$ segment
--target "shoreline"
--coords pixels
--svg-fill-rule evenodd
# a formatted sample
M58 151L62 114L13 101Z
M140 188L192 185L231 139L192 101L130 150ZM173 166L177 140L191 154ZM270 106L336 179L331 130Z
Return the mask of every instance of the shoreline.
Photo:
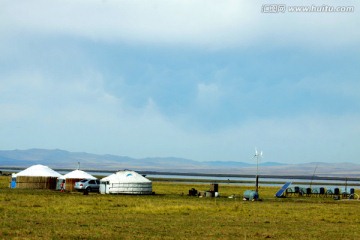
M184 172L157 171L152 171L142 170L135 171L143 175L155 175L161 176L165 175L174 176L212 177L238 178L254 178L257 176L254 174L242 174L208 173ZM284 175L268 174L259 174L260 179L270 179L268 178L277 179L295 179L308 180L312 180L337 181L359 181L360 186L360 177L331 176L307 175L302 175L288 174ZM93 175L104 176L108 175L120 170L92 169L83 169L83 171L90 173L98 173ZM1 172L11 174L13 171L10 170L16 170L20 171L26 169L25 167L0 167ZM75 169L61 168L54 168L55 171L62 172L72 171ZM259 181L262 182L270 183L273 181ZM231 180L230 181L244 182L245 181ZM219 181L223 181L227 182L230 180L216 180ZM174 180L172 177L168 179ZM250 183L255 182L253 181L249 181ZM193 179L198 181L200 179ZM98 174L102 172L104 174ZM188 178L183 180L189 180ZM178 179L175 180L179 181Z
M255 184L255 180L224 180L202 179L196 179L174 178L163 178L149 177L148 179L152 181L159 182L172 182L177 183L175 182L184 183L198 183L202 184L202 183L206 184L210 183L227 184L238 184L251 185ZM360 182L358 183L351 183L343 184L331 182L315 182L315 181L310 184L316 186L324 185L325 186L331 186L338 185L340 186L345 185L349 187L360 187ZM262 185L282 185L286 182L266 181L261 181L260 179L259 184ZM311 183L305 182L295 181L290 185L308 185Z

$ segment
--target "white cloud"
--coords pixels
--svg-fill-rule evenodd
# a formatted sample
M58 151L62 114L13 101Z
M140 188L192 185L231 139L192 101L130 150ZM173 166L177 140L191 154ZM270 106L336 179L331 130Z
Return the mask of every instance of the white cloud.
M209 41L208 34L212 35L212 41L240 24L248 4L241 5L236 1L219 2L214 0L211 4L207 1L102 1L43 1L13 2L9 1L2 4L2 16L3 28L10 30L30 32L44 34L67 34L92 38L94 40L117 41L168 43L194 43L201 44Z
M210 107L210 108L215 106L219 103L219 99L220 99L222 94L217 84L213 83L207 84L203 83L199 83L198 85L197 102L202 106L206 107Z
M296 116L285 118L266 118L239 123L237 126L230 125L205 131L179 123L178 119L169 119L158 110L157 103L150 97L147 105L141 108L132 109L121 101L104 90L101 74L92 72L90 77L85 73L82 78L58 84L50 79L45 79L39 74L12 77L18 81L13 81L9 78L1 82L2 89L0 111L4 113L0 119L0 124L6 127L0 128L1 145L4 149L40 147L45 148L62 148L67 150L128 155L135 157L162 156L172 156L183 157L198 160L216 160L251 161L251 155L255 146L260 148L266 153L264 161L295 162L327 161L331 162L350 161L356 161L359 149L353 149L360 135L360 116L356 115L330 116L322 115L316 116L312 115ZM200 84L199 89L206 99L218 94L218 87L214 84ZM27 93L27 98L10 100L4 93L14 91L20 87L23 94Z
M209 159L224 156L225 152L235 160L242 161L250 161L253 150L256 146L264 151L266 157L263 161L272 161L292 163L319 161L326 162L336 162L353 161L358 158L359 151L354 149L354 142L356 142L360 133L360 128L358 123L360 120L360 115L326 116L305 115L288 118L272 118L257 120L246 122L238 126L233 126L225 130L213 133L212 139L215 139L207 151L203 151L203 157L206 153Z
M188 45L198 47L221 48L255 45L264 47L296 45L307 47L331 47L357 43L360 39L357 29L360 19L357 12L349 14L262 14L259 7L268 1L103 1L0 1L0 33L5 39L0 39L1 62L8 64L10 68L0 74L0 140L3 149L41 147L100 153L124 154L136 157L161 156L174 156L190 158L197 160L229 160L250 161L254 146L264 149L267 161L295 162L310 161L355 161L359 150L355 147L360 135L359 125L360 117L355 114L356 106L342 116L331 116L327 115L311 116L305 103L305 110L290 111L281 118L267 115L256 115L256 111L247 111L251 106L266 108L267 97L276 98L272 107L287 111L295 99L290 96L310 91L331 95L335 99L341 95L357 101L359 85L352 80L344 80L338 76L318 74L295 83L291 79L250 83L252 79L242 79L227 72L227 68L219 68L209 82L195 83L206 77L209 66L195 65L190 71L204 75L191 82L191 94L185 94L190 88L180 89L164 84L164 78L149 84L145 80L151 73L144 73L140 76L130 72L126 77L145 78L131 86L132 79L121 80L122 70L114 73L103 66L113 60L102 62L107 57L101 56L98 62L86 59L99 57L102 45L93 52L88 49L93 46L76 49L76 44L81 45L82 41L71 41L75 38L84 38L96 41L125 42L132 44L155 44ZM155 98L159 92L153 86L178 93L177 98L189 98L180 114L166 116L162 111L171 94ZM33 51L27 51L33 46L27 37L44 38L44 48L38 44ZM201 128L204 121L212 123L214 115L219 120L215 126ZM61 48L57 41L57 36L62 36L59 41L65 40L72 46ZM111 44L106 51L114 51L114 55L122 55ZM247 123L238 115L250 113L257 116L246 117ZM141 98L140 104L131 104L131 100ZM17 39L25 37L20 42L26 42L25 46L17 43ZM106 80L101 70L110 72ZM232 59L235 53L223 52ZM172 73L162 77L172 80ZM133 52L124 55L125 62ZM229 108L229 104L233 106L244 105L237 108ZM334 0L323 3L338 4ZM173 71L181 70L181 63ZM285 107L278 102L290 103ZM315 4L312 0L303 4ZM344 73L343 69L332 72ZM248 60L256 61L256 56ZM225 118L235 118L227 122ZM299 1L286 1L294 4ZM134 68L138 66L135 59ZM237 84L229 84L232 80Z
M354 100L354 101L358 101L359 98L360 82L356 79L349 78L348 76L338 76L331 74L324 73L317 76L313 76L302 79L296 84L296 88L302 89L313 92L317 94L325 94L340 97L347 97Z
M50 1L37 0L39 1L3 1L0 9L0 28L3 33L20 33L81 36L95 40L134 43L175 44L184 44L214 48L225 48L237 46L246 46L262 44L277 45L277 46L305 44L315 47L330 46L341 46L345 44L356 44L360 38L360 33L355 30L360 22L357 13L306 13L261 14L261 4L268 4L268 1L211 1L207 0L189 1L163 1L159 0L151 1ZM314 4L314 1L287 1L288 5L294 4L299 5ZM325 1L320 4L338 5L338 1ZM351 2L352 5L358 6L358 2Z

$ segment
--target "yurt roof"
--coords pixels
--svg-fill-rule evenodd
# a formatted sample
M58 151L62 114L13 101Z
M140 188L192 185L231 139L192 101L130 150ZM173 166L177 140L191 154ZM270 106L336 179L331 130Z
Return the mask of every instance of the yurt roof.
M101 181L109 181L111 179L115 179L116 175L115 177L116 174L112 174L106 177L101 179Z
M124 183L138 183L151 182L150 180L146 178L134 171L128 170L122 170L124 171L119 171L114 174L112 174L100 180L103 181L112 181Z
M38 164L40 165L34 165L16 174L16 177L21 176L48 177L59 177L63 176L59 173L46 166L42 165Z
M59 178L62 179L96 179L96 177L92 176L92 175L81 170L75 170L66 174Z

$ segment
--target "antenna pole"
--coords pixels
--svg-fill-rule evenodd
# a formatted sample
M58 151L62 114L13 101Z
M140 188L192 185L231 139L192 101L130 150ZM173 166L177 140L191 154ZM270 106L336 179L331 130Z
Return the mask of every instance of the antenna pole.
M259 159L259 155L258 154L256 155L257 161L257 170L256 173L258 177L258 165Z
M345 193L347 193L347 184L348 178L346 176L345 183Z
M78 162L78 170L80 170L80 162Z
M310 184L310 189L312 187L312 183L315 175L316 169L317 171L318 164L316 164L316 166L314 170Z
M259 174L259 170L258 166L259 162L259 154L256 149L255 156L257 161L256 176L256 192L258 192L258 186ZM262 150L261 153L262 155Z

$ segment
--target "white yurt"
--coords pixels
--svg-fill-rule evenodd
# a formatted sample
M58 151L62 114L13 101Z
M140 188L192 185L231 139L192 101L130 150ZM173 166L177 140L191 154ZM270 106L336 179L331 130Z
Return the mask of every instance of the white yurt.
M42 189L56 189L57 178L63 176L59 173L46 166L42 165L38 164L40 165L34 165L12 176L12 177L16 178L16 188L21 188Z
M59 190L62 182L65 181L65 187L64 185L65 190L70 191L74 191L74 187L75 183L84 179L97 179L97 178L88 173L85 172L77 169L62 176L58 178L57 185L56 189Z
M100 180L100 193L103 194L152 194L152 182L146 178L134 171L128 170L122 170L124 171L119 171L104 178Z

